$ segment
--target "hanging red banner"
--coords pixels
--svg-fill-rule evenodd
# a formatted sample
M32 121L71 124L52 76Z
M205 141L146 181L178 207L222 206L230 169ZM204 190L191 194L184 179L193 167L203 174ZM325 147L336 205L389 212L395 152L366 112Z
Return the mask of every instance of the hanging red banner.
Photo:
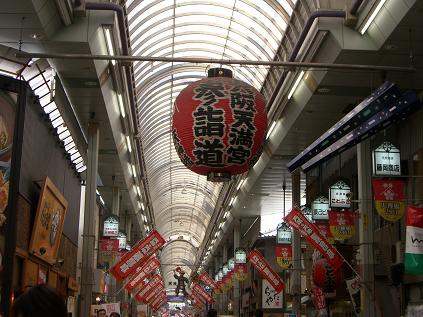
M314 224L318 229L321 234L330 244L334 244L334 238L330 230L330 227L328 222L326 221L316 221Z
M119 240L116 239L102 238L100 240L100 251L119 251Z
M156 298L150 302L152 303L148 304L151 306L149 307L158 307L158 305L166 299L166 294L164 289L163 288L159 294L156 293Z
M405 182L401 180L392 180L374 179L372 181L375 204L376 209L379 215L388 221L392 222L397 221L402 218L405 211L405 204L404 200L405 192Z
M170 312L171 311L167 310L162 314L162 317L170 317Z
M142 284L142 283L155 269L159 267L160 264L158 260L154 258L150 258L139 270L138 269L134 275L125 286L126 287L124 288L128 290L128 292L132 292L135 288Z
M192 297L194 301L197 305L196 306L201 308L202 306L206 305L206 303L207 301L202 297L197 294L192 293Z
M316 287L312 289L313 293L313 300L316 310L326 310L326 303L324 291L320 288Z
M290 245L277 245L275 248L276 261L281 268L287 270L285 269L289 269L292 263L292 246Z
M293 208L289 214L285 217L285 221L289 224L294 228L299 231L302 236L316 249L323 255L324 255L335 271L341 267L343 263L343 258L338 252L324 237L316 226L308 221L298 208Z
M243 281L247 279L248 275L247 269L247 265L245 264L235 264L234 271L234 277L239 281Z
M164 283L162 278L159 274L155 274L150 280L135 296L136 299L140 302L144 302L145 297L154 289L159 286L163 285L164 288Z
M145 296L144 300L146 303L150 303L152 302L159 297L162 297L160 296L164 290L164 284L164 283L162 284L158 284L154 289L151 289L150 293Z
M254 249L248 254L247 259L256 269L262 276L264 278L271 284L277 293L281 292L285 287L284 283L281 279L278 274L276 274L258 250Z
M213 288L216 288L217 286L217 285L209 275L207 272L203 272L199 277L199 280L203 282L205 284Z
M135 269L141 265L152 255L164 245L165 241L161 235L154 229L149 235L138 243L131 251L126 253L110 270L110 273L119 281L121 281L130 275Z
M214 303L214 300L210 294L201 286L197 283L195 283L192 288L192 291L195 292L202 297L210 304Z
M329 217L329 221L330 231L335 239L340 240L344 240L349 239L353 237L355 233L355 228L354 221L356 217L356 214L350 211L340 211L328 210Z

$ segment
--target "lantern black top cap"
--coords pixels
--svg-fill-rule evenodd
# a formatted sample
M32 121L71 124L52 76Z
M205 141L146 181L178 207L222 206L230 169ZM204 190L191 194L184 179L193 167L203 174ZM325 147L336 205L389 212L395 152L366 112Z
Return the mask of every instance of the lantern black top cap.
M208 71L208 77L226 77L231 78L233 77L233 73L232 70L225 68L210 68Z

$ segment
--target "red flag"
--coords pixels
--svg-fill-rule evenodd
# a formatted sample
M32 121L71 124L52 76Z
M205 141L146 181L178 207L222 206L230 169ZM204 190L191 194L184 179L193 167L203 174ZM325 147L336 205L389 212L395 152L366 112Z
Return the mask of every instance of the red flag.
M280 267L286 270L287 269L291 266L292 262L292 246L290 245L276 245L275 252L277 262Z
M323 291L321 288L315 287L313 290L313 296L314 294L313 300L316 310L324 310L326 309L326 305L325 296Z
M205 284L213 288L216 288L217 286L217 285L209 275L207 272L203 272L199 277L200 281L201 281Z
M161 235L154 229L149 235L138 243L131 251L126 253L110 270L110 271L115 277L118 281L121 281L130 275L136 268L144 263L147 259L164 245L165 241Z
M100 251L119 251L119 240L117 239L101 238L100 241Z
M355 233L355 229L354 220L356 218L356 214L350 211L340 211L328 210L329 218L329 222L330 230L335 239L342 240L349 239L353 237Z
M214 300L210 294L201 286L197 283L195 283L192 288L193 289L191 290L201 296L198 297L202 297L210 304L214 303Z
M341 267L343 263L343 258L333 246L325 239L316 226L308 221L298 208L293 208L291 212L285 217L285 221L289 224L294 228L299 231L302 236L323 255L324 255L335 271Z
M158 260L154 258L151 258L143 265L141 269L137 271L127 284L126 283L125 288L129 291L127 292L132 292L135 288L142 284L142 283L155 269L159 267L160 264Z
M145 297L155 288L159 286L160 286L164 287L164 283L162 278L159 274L155 274L150 280L135 296L135 297L139 302L143 302L145 301Z
M281 292L285 287L284 283L281 279L278 274L276 274L261 254L258 250L254 249L248 255L247 259L251 263L262 276L264 278L271 284L277 293Z

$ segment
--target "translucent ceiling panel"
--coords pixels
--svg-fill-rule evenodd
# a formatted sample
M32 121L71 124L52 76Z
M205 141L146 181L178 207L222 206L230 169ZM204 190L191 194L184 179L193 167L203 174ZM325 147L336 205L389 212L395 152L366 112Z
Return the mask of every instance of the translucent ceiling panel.
M274 59L296 2L295 0L181 0L128 0L126 4L132 55L163 57L181 57L219 59L258 60L270 61ZM192 173L181 163L173 145L171 130L171 120L174 100L183 88L190 83L206 76L207 69L210 65L192 63L160 62L140 62L134 63L134 73L136 88L137 114L139 129L143 146L143 152L156 228L167 239L183 234L195 240L198 246L202 243L219 195L223 184L207 182L206 177ZM187 247L188 243L171 242L161 254L163 272L165 276L171 276L171 271L179 264L190 272L196 260L196 249ZM234 76L260 89L268 72L268 67L248 66L243 67L233 66Z

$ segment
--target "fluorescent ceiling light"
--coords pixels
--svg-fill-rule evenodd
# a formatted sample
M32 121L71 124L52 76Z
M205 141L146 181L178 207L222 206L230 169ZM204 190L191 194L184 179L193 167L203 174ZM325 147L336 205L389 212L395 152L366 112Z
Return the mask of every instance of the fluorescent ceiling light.
M121 114L122 117L125 118L125 109L124 107L122 95L119 93L117 94L118 102Z
M361 35L365 35L364 34L367 30L379 12L383 6L385 4L386 0L380 0L378 4L364 25L360 30Z
M105 37L108 51L109 55L115 56L114 50L114 48L112 40L111 33L109 28L105 28ZM112 65L114 65L116 64L116 60L112 60Z
M136 172L136 168L134 164L131 165L132 169L132 173L134 178L138 177L137 176Z
M228 217L229 213L229 211L226 211L223 217L225 219Z
M144 212L145 207L143 203L141 203L141 208Z
M105 203L102 197L100 195L99 198L102 204L105 205Z
M241 181L238 185L236 190L239 190L243 184L245 180L245 179Z
M290 91L288 95L288 100L291 99L291 98L298 86L304 74L304 71L301 71L295 82Z
M126 139L127 147L130 154L132 152L132 148L131 143L129 136L126 136Z
M99 192L97 188L96 190L96 194L99 195L101 194Z
M137 192L139 196L141 196L140 187L138 186L136 186L136 192Z
M229 203L230 206L234 203L235 199L235 197L232 197L232 198Z
M266 139L270 138L269 137L272 133L275 127L276 123L276 121L273 121L267 133Z
M219 225L219 229L221 229L223 227L224 223L225 222L221 222Z

